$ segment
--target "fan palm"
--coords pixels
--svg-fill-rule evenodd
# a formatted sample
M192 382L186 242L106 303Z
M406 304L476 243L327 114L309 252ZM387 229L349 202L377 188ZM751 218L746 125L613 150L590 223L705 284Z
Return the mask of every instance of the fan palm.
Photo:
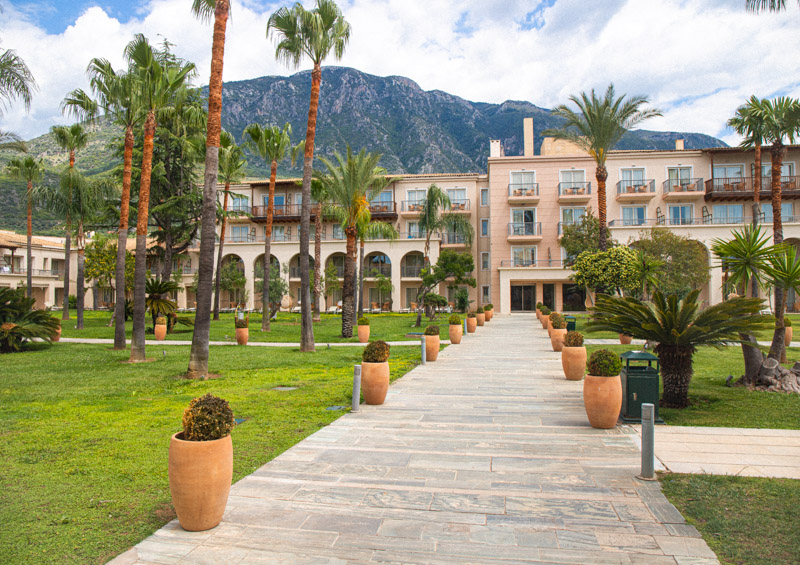
M657 343L654 351L660 359L663 382L663 394L660 405L667 407L683 408L689 405L688 390L693 373L692 357L699 346L719 347L741 342L739 334L752 333L770 326L771 316L759 315L763 301L756 298L735 298L701 310L698 298L700 290L692 290L682 301L675 295L666 296L658 290L654 293L652 302L644 302L634 298L612 296L601 294L597 296L596 305L590 309L591 319L587 326L587 331L610 331Z
M34 91L37 89L35 79L22 58L13 50L0 50L0 115L6 108L12 99L22 99L25 109L29 111ZM12 132L0 131L0 149L10 149L18 151L27 151L26 145L19 136Z
M779 12L786 9L785 0L746 0L746 10L758 13L764 11L775 12ZM799 0L797 5L800 5L800 0Z
M350 26L333 0L317 0L314 10L306 10L299 1L291 8L282 7L269 17L266 36L273 36L277 38L276 58L295 67L299 66L304 57L308 57L313 65L311 76L312 81L304 153L300 233L301 307L301 351L314 351L314 339L310 305L309 245L311 185L315 135L321 78L321 64L331 53L338 61L342 57L350 36Z
M754 95L748 101L737 109L735 116L728 120L727 124L743 137L740 147L744 149L754 149L755 160L753 186L754 198L752 216L753 214L753 224L757 225L760 214L759 204L762 176L762 146L764 142L763 121L760 116L763 109L763 101Z
M15 158L10 160L6 166L6 173L12 178L26 181L27 225L26 260L27 270L27 297L32 298L32 201L33 183L41 179L43 174L43 167L41 159L35 159L29 155L23 158Z
M646 96L632 96L626 100L624 95L617 98L613 84L610 84L602 98L597 96L593 88L589 95L584 92L577 96L570 96L570 100L578 107L577 113L565 105L559 105L553 111L554 115L563 118L565 122L561 129L547 129L542 134L574 143L592 156L596 164L596 178L598 186L598 215L600 226L599 247L604 252L607 248L607 234L606 181L608 177L606 162L609 153L628 130L650 118L662 115L658 109L643 107L649 102Z
M22 289L0 288L0 353L20 352L29 340L38 339L49 341L54 337L60 325L57 319L53 318L49 310L40 310L34 309L35 301L32 297L25 297Z
M345 157L336 152L333 160L320 159L327 169L327 174L316 173L324 187L327 197L326 213L339 222L346 237L346 251L343 282L342 337L352 337L354 310L355 272L356 246L359 235L359 225L369 224L371 219L369 204L388 184L389 180L384 169L376 166L382 155L375 153L367 153L365 149L354 155L348 145Z

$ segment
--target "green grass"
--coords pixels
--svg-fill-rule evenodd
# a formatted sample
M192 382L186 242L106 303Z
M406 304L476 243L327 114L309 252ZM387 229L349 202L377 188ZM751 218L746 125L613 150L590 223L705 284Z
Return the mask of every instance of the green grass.
M128 352L110 350L108 346L58 343L49 348L41 344L24 353L0 355L0 525L0 563L102 563L143 539L173 517L168 487L167 462L169 436L180 430L182 411L192 398L209 392L228 399L236 417L247 420L233 430L235 480L240 479L302 439L342 415L345 410L325 410L331 406L350 406L352 387L352 366L360 360L361 348L322 348L312 355L295 349L211 347L210 370L222 376L209 381L188 381L178 376L186 370L189 346L174 346L155 352L156 362L138 365L125 364ZM418 348L394 347L389 362L395 379L417 364ZM284 392L270 390L279 385L298 386L299 390Z
M788 479L773 479L725 476L662 474L660 478L665 495L698 530L722 563L741 565L771 565L800 563L800 481Z
M387 341L410 340L405 335L410 332L422 332L428 324L434 324L440 326L440 335L442 339L448 339L448 315L439 315L435 321L430 322L423 316L422 325L418 328L413 327L416 320L416 314L385 314L366 315L370 321L371 333L370 340L382 339ZM278 313L278 320L271 322L271 332L261 332L261 315L256 313L250 316L250 326L249 338L251 342L300 343L300 314ZM75 313L71 310L71 320L62 322L62 337L77 338L99 338L114 339L114 327L107 327L112 313L103 311L86 311L84 317L84 330L75 330ZM323 314L320 322L314 324L315 341L320 344L342 342L359 342L354 327L354 338L341 338L341 316ZM219 321L211 321L210 336L211 341L223 341L235 342L234 313L222 313ZM167 340L192 341L192 327L177 324L173 333L167 335ZM127 337L131 337L132 321L127 321L126 326ZM194 313L181 313L180 317L194 318ZM147 336L147 341L158 343L150 332ZM147 317L147 328L152 329L151 317Z
M741 387L726 387L725 382L728 375L733 375L735 380L744 372L744 363L740 347L728 347L719 350L704 346L694 355L694 375L689 388L690 407L683 409L660 409L660 415L667 424L689 426L733 427L753 428L800 429L800 396L777 392L752 391ZM624 345L603 346L591 345L586 347L588 352L603 348L619 353L638 348ZM800 359L800 348L788 348L787 353L791 365L795 359Z

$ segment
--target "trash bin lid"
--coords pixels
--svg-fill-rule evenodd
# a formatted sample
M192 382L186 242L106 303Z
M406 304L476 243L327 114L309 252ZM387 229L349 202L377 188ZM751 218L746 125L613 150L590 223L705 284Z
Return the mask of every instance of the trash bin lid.
M627 360L635 360L658 361L658 357L646 351L628 351L621 354L620 357Z

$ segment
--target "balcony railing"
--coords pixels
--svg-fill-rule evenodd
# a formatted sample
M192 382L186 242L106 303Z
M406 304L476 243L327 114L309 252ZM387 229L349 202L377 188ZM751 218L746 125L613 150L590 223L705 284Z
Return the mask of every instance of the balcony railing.
M470 210L470 201L467 199L450 199L450 211L459 211Z
M230 212L247 214L251 214L252 209L250 205L235 205L229 207L228 210Z
M369 205L371 215L375 216L388 215L396 215L397 212L396 207L396 203L392 201L380 201L378 202L374 202Z
M441 245L466 245L467 241L463 235L452 233L441 233Z
M558 222L558 235L562 235L563 233L563 228L567 226L572 226L580 224L582 222L579 220L575 221L563 222Z
M514 197L539 196L539 187L538 183L510 183L508 186L508 195Z
M417 212L421 212L423 205L424 200L405 200L401 202L401 211Z
M23 268L18 268L16 267L12 269L10 265L2 265L0 268L0 274L12 274L16 275L21 274L27 275L29 269ZM32 276L48 276L63 277L63 271L53 271L49 269L31 269Z
M501 261L501 267L510 268L569 268L569 262L559 259L510 259Z
M620 180L617 184L617 194L655 193L655 179L647 179L645 180Z
M751 195L754 190L754 182L752 177L736 177L732 178L713 178L705 181L705 190L706 194L718 196L742 196L747 197ZM800 177L796 176L781 176L781 191L788 196L796 196L800 195ZM772 181L770 176L764 176L761 180L761 191L760 198L768 198L771 191L771 185Z
M508 224L508 236L542 236L542 229L541 222L512 222Z
M385 264L375 265L365 264L363 267L365 277L373 277L379 274L387 277L391 277L391 264Z
M417 230L415 231L403 232L399 232L399 239L425 239L426 235L424 231Z
M562 182L558 183L558 194L561 196L574 196L587 195L591 194L591 182L575 182L572 181L568 182Z
M651 218L645 219L631 219L625 220L617 219L609 222L609 227L636 227L659 226L679 226L683 225L700 226L721 225L728 224L739 225L752 223L752 216L729 215L725 216L714 216L709 214L703 217L687 218L674 218L664 217L655 219ZM784 222L789 223L800 222L800 217L796 216L783 216Z
M344 274L344 266L340 265L334 265L335 269L333 272L337 278L343 278ZM329 264L328 268L330 268L331 264Z
M413 265L409 266L401 266L401 277L412 277L417 278L421 276L421 271L424 267L420 265Z
M290 267L290 278L296 279L301 277L301 271L299 266ZM312 261L309 264L309 272L313 274L315 267Z
M691 178L689 179L670 179L663 181L662 188L664 193L699 192L703 191L703 178Z

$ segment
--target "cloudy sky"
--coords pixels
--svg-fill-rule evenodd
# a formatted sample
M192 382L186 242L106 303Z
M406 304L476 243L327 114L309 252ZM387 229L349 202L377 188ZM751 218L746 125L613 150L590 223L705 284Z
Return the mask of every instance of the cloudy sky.
M745 12L743 0L344 0L338 2L352 27L351 42L340 64L381 76L398 75L409 77L426 90L440 89L473 101L527 100L546 109L565 101L570 94L615 83L619 93L646 94L665 116L646 123L647 129L693 131L717 136L732 144L739 141L724 125L735 109L753 93L761 97L800 96L800 9L790 0L786 13L756 15ZM33 71L39 86L30 114L16 103L0 119L0 126L29 138L46 132L51 125L69 121L59 113L59 102L70 89L87 86L84 70L92 57L104 57L121 66L124 46L138 31L157 41L168 38L177 54L198 64L202 84L208 81L212 26L196 21L190 14L191 0L82 0L4 1L0 22L0 48L17 50ZM268 16L285 2L233 0L225 54L224 81L296 73L275 61L273 43L264 36Z

